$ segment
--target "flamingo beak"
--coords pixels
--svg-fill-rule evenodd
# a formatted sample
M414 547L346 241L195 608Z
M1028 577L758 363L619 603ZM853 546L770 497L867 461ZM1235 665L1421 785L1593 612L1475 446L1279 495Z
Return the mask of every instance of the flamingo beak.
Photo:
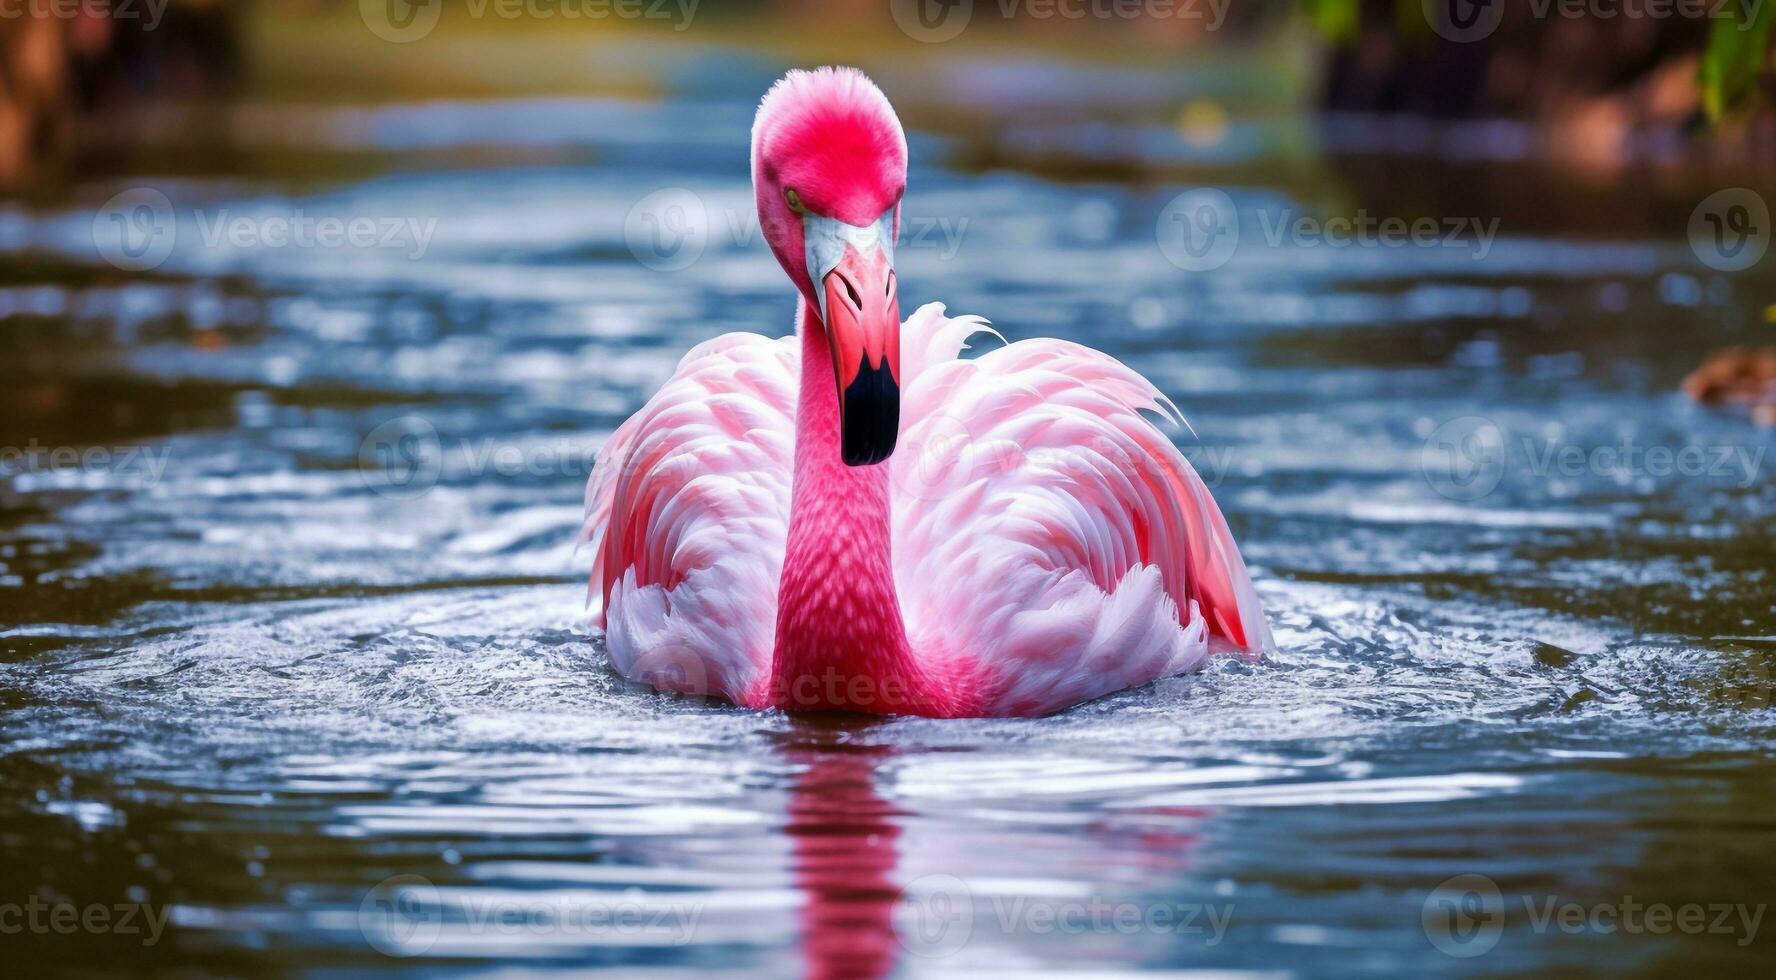
M810 214L804 219L810 271L818 275L816 294L832 357L840 403L841 457L848 466L879 464L892 454L898 436L900 400L898 290L892 262L893 210L888 211L874 226L858 227Z

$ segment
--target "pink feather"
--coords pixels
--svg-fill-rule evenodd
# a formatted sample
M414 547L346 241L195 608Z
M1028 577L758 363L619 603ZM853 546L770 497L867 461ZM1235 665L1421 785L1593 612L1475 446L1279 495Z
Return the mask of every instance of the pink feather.
M1217 504L1188 461L1144 412L1175 415L1177 409L1144 377L1105 353L1056 339L1013 342L971 360L958 359L971 334L993 331L978 317L949 318L938 303L918 309L900 325L900 439L887 463L851 467L837 459L839 409L829 352L814 307L796 219L785 216L781 180L790 171L807 206L855 225L867 224L898 200L905 173L905 140L880 90L853 69L793 73L768 94L754 129L754 169L762 221L783 220L791 232L767 238L804 297L798 337L726 334L689 351L665 386L610 437L588 482L583 536L596 550L590 585L616 670L664 689L709 694L752 707L831 708L943 715L1038 715L1202 665L1215 649L1258 658L1273 644L1247 570Z

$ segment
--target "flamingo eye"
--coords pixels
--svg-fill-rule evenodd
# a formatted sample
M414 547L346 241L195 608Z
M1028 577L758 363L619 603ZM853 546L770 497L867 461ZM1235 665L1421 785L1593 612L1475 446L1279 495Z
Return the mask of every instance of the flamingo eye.
M794 188L786 188L785 193L786 201L791 210L799 214L806 214L807 210L798 193Z

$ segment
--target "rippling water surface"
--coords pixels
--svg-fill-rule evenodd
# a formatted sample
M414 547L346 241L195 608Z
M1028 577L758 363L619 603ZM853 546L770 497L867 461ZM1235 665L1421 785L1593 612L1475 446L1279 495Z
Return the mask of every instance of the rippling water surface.
M1037 721L803 719L663 697L613 679L582 611L586 557L571 550L594 450L693 343L727 330L788 331L792 299L749 222L745 158L751 107L774 67L742 65L728 76L681 78L657 104L595 100L251 110L249 166L197 176L170 162L0 210L0 350L11 367L0 416L0 466L0 903L132 904L166 917L165 934L24 932L3 941L40 966L244 972L616 967L816 974L1160 970L1580 972L1768 964L1775 937L1734 917L1721 929L1566 930L1542 916L1548 905L1759 906L1771 893L1776 507L1769 433L1682 401L1673 386L1706 348L1756 336L1773 282L1712 272L1685 245L1690 197L1664 205L1632 188L1589 199L1609 235L1573 216L1568 187L1530 164L1457 165L1420 156L1300 158L1302 130L1236 122L1202 153L1168 129L1030 113L982 136L917 110L900 272L906 299L989 316L1008 336L1068 336L1125 357L1173 395L1195 430L1176 434L1221 500L1267 604L1281 653L1258 667L1229 662ZM1269 236L1281 216L1375 213L1500 218L1496 240L1422 248L1348 247ZM1223 268L1184 272L1157 245L1166 203L1193 181L1225 187L1240 216L1241 244ZM309 247L215 238L217 228L298 217L376 220L388 247ZM166 194L164 262L107 264L96 251L140 213L142 187ZM1029 96L1016 65L972 67L984 97Z

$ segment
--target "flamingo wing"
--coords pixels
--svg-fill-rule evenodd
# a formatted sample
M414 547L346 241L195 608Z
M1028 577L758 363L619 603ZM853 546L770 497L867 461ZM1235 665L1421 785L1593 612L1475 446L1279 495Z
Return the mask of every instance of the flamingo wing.
M1243 560L1207 487L1177 448L1142 412L1176 410L1150 382L1109 355L1053 338L1015 342L971 360L956 359L969 334L987 328L976 318L947 318L939 304L917 310L902 329L903 419L901 443L892 459L896 579L912 648L941 672L970 679L981 714L1038 714L1200 666L1214 648L1260 657L1272 642Z
M772 340L756 334L730 332L687 352L666 384L612 435L599 455L586 489L586 518L580 537L596 549L589 587L599 605L594 621L605 628L609 653L617 672L661 689L720 696L747 705L768 676L773 647L778 589L788 528L799 354L795 337Z

